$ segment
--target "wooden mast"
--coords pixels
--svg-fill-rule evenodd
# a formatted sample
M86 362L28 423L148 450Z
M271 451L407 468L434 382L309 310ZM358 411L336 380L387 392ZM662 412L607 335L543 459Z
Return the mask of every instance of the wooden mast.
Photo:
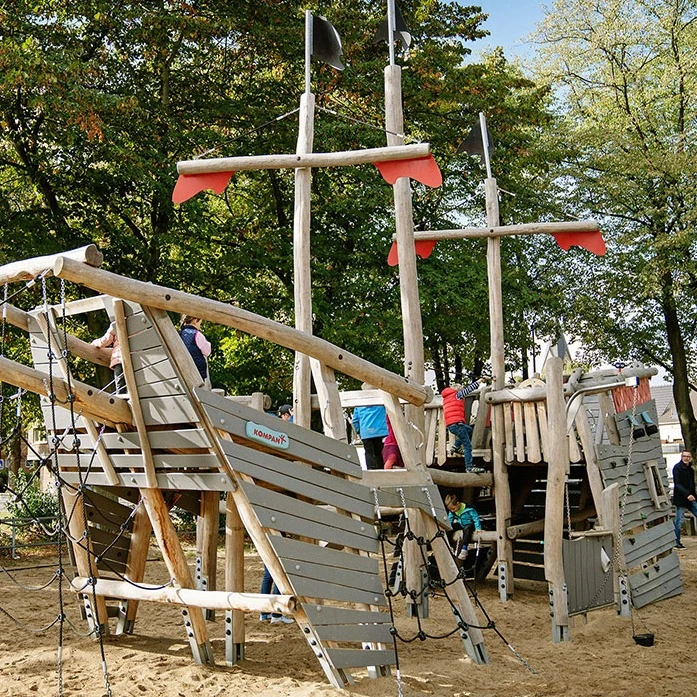
M312 315L310 241L311 212L310 191L312 172L311 167L295 168L295 194L293 244L295 328L307 334L312 334ZM314 132L314 113L315 97L310 88L310 69L312 38L312 14L306 10L305 17L305 92L301 95L299 115L299 129L296 150L296 154L300 156L312 151ZM309 356L296 350L293 381L294 422L309 429L311 412L310 397L311 392L310 381L311 372Z
M404 356L404 375L419 384L424 384L425 379L422 320L420 307L414 236L411 186L409 177L398 178L393 187L401 305L403 322ZM388 146L404 146L404 129L401 81L401 67L395 63L394 35L395 29L395 13L394 0L388 0L388 33L389 63L384 72L385 94L385 118ZM416 430L411 436L416 446L420 434L424 434L425 426L424 408L407 405L406 410L407 420L415 426ZM420 461L425 462L425 447L419 450Z

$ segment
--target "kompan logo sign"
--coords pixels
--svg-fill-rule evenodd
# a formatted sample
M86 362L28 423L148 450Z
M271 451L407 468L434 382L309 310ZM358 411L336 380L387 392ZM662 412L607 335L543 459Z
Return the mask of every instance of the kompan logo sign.
M289 445L289 439L286 433L276 431L267 427L250 421L246 423L246 436L252 439L280 449L288 449Z

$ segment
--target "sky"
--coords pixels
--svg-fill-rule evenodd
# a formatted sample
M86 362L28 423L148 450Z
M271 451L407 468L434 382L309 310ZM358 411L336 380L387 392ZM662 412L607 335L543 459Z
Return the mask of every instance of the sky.
M543 19L542 5L551 6L553 0L546 0L543 4L541 0L459 0L461 4L481 6L483 12L489 15L483 26L491 35L470 45L475 55L485 49L492 49L499 45L503 46L505 54L509 59L531 57L534 53L534 48L531 44L525 45L524 40L527 35L534 31L536 24Z

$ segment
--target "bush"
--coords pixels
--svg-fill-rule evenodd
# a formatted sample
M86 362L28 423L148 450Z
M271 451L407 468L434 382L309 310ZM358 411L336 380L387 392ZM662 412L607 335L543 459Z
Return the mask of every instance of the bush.
M31 519L54 517L59 515L59 504L58 497L55 491L42 492L38 476L34 476L21 469L13 479L10 489L16 496L8 502L8 511L11 517L16 518L33 518Z

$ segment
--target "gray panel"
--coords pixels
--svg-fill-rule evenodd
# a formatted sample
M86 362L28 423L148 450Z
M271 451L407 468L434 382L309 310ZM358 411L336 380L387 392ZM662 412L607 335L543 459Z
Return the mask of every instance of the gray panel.
M365 572L312 562L288 559L281 557L280 560L288 575L292 575L297 578L304 578L327 582L341 586L346 586L379 594L383 594L383 588L379 577L376 572ZM308 593L302 593L302 595L313 595ZM324 595L312 597L329 597Z
M88 522L104 525L111 526L118 529L128 520L126 529L130 530L132 526L132 522L129 518L133 510L132 507L123 505L118 502L108 498L86 488L83 497L85 512Z
M562 541L564 572L568 590L569 614L578 614L594 608L606 606L614 603L614 593L612 568L606 573L602 570L601 557L601 549L604 549L609 559L614 558L612 535L601 537L590 537Z
M196 412L188 397L168 396L164 397L140 399L141 408L144 420L146 425L163 424L186 423L198 422L198 417Z
M220 443L223 450L229 457L229 461L232 468L260 480L283 488L287 490L359 515L372 521L375 515L375 509L370 491L360 484L336 477L330 474L293 461L278 458L270 453L250 449L222 439Z
M152 449L210 448L211 444L205 431L201 429L183 429L175 431L168 430L162 431L148 431L148 441ZM135 432L109 433L103 433L101 439L107 449L140 449L140 435ZM81 441L85 442L81 435Z
M623 538L623 543L626 565L630 569L634 566L663 552L669 551L675 545L675 534L672 520L667 520L662 523L634 535Z
M131 356L133 368L135 372L142 370L147 367L155 366L165 361L169 361L168 356L160 342L156 347L149 349L132 353Z
M184 454L166 453L152 455L155 468L158 472L163 469L195 470L204 469L208 470L212 469L219 470L219 460L215 455L203 453L191 454ZM112 463L116 469L126 469L130 468L137 469L144 467L143 459L141 454L115 454L111 456Z
M370 624L376 623L378 624L391 622L389 614L381 612L357 610L317 604L303 603L302 607L312 625L316 628L323 625L332 625L330 626L345 624L350 625L363 623Z
M157 488L169 490L192 490L229 491L234 489L229 477L221 473L203 473L181 472L166 473L157 472ZM121 486L128 487L146 488L149 486L144 473L130 473L117 473L117 477ZM110 486L109 480L102 471L92 471L87 475L83 475L83 483L98 486ZM79 484L79 476L77 472L61 472L61 478L69 484Z
M291 498L244 482L240 482L241 487L249 499L262 526L271 529L370 552L378 552L378 541L373 526Z
M341 586L332 582L326 582L321 580L288 574L289 580L296 595L303 597L321 598L325 599L382 606L386 605L386 601L382 588L374 592L348 586Z
M178 377L170 361L163 356L159 363L145 366L137 370L134 370L136 383L139 386L153 382L168 381L178 380Z
M316 635L323 641L380 643L392 645L393 641L390 624L368 624L348 625L345 624L341 625L329 625L321 626L313 625Z
M282 420L215 394L207 390L196 389L195 393L204 405L215 427L228 432L243 440L248 440L245 431L246 422L256 423L277 431L281 430L288 435L290 441L288 449L278 453L280 456L304 460L333 469L357 478L363 477L360 462L354 447L310 430Z
M173 378L162 381L142 383L136 380L138 387L138 394L141 399L174 395L180 396L186 394L185 390L182 386L181 380L177 378Z
M70 410L55 404L55 418L51 408L50 402L42 400L42 404L41 408L44 418L46 428L50 431L52 430L63 431L67 428L72 428L74 424L79 428L80 427L79 418L76 411L72 417Z
M289 560L314 563L367 573L377 574L379 570L379 564L377 558L357 554L340 550L336 550L319 545L274 535L267 535L268 539L279 557ZM320 606L322 612L327 615L329 608ZM330 623L335 624L339 621L335 619ZM358 622L364 620L349 620Z
M325 648L324 653L333 666L338 669L354 667L361 667L387 665L392 665L396 663L395 651L391 650L370 650L348 649L333 649Z
M629 576L629 583L635 607L640 608L653 602L673 596L682 592L682 586L680 576L680 567L677 555L673 552L669 555L661 559L656 563L648 566L640 572Z

